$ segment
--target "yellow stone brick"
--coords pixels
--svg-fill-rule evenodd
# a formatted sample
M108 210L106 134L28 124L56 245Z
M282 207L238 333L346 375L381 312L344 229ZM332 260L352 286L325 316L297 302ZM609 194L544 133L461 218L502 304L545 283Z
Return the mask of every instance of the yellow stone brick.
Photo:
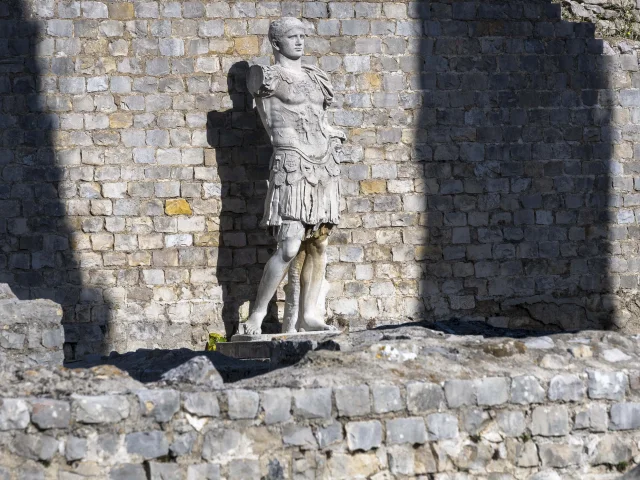
M194 234L194 245L204 247L219 247L219 232L209 232L207 233L198 233Z
M372 180L364 180L360 182L360 187L363 194L369 194L386 193L386 180L380 179L374 179Z
M372 72L368 72L363 74L364 82L365 80L365 84L369 89L377 90L381 87L382 81L380 74Z
M259 42L257 36L249 36L245 37L239 37L235 39L235 50L237 54L246 55L257 55L259 52Z
M188 202L184 199L167 199L165 207L165 213L168 215L191 215L192 211L190 206Z
M108 8L109 18L115 20L126 20L134 18L134 7L132 3L109 3Z
M110 128L119 129L124 128L128 128L132 126L133 122L131 113L120 112L112 114L109 118L110 124Z

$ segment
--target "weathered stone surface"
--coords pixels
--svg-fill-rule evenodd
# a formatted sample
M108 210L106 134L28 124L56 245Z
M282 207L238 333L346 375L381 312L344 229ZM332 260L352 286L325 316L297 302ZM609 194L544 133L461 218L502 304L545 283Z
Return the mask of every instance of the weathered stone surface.
M183 401L184 409L189 413L203 417L217 417L220 413L220 409L218 399L216 393L202 392L183 393Z
M555 401L563 401L568 402L581 400L585 394L584 384L580 378L574 375L557 375L550 380L549 391L548 395L550 400Z
M447 402L450 408L458 408L462 406L471 406L477 403L476 386L474 382L469 380L447 380L444 385L444 389Z
M428 415L426 420L429 440L442 440L453 439L458 436L458 419L453 415L441 413Z
M509 398L510 383L508 378L498 377L493 378L486 378L476 382L477 399L478 405L499 405L507 402Z
M167 199L165 205L165 213L168 215L192 215L192 210L187 200L183 199Z
M373 408L375 413L386 413L401 410L404 406L400 390L397 386L389 385L382 385L378 386L373 386L371 390L373 399Z
M425 443L427 439L427 432L423 418L419 417L412 417L408 418L399 418L386 421L386 440L388 444L399 444L403 443L418 444Z
M611 406L610 413L611 422L609 428L612 430L627 430L640 428L640 404L636 403L619 403Z
M555 406L553 407L537 407L533 410L531 420L531 432L534 435L549 436L560 436L568 434L570 430L568 412L565 406Z
M544 402L545 396L545 392L538 381L535 377L523 375L512 378L511 393L511 402L517 404L523 404L540 403Z
M416 414L423 413L439 409L444 402L445 399L443 391L439 385L430 383L411 383L407 385L407 407L410 413Z
M628 384L627 374L621 372L608 372L596 370L590 370L588 373L588 393L590 398L594 399L623 400Z
M598 443L595 449L595 454L590 461L593 465L599 465L603 464L614 465L618 465L624 462L628 462L632 455L632 448L629 442L617 435L605 435Z
M190 383L196 385L201 385L216 389L222 387L223 381L219 373L209 359L204 356L198 356L189 360L183 364L168 371L161 376L163 380L170 384L181 383Z
M310 427L301 427L293 425L288 425L283 428L283 443L287 445L303 447L307 449L311 449L317 447L317 442Z
M582 445L555 444L557 443L548 444L541 444L538 446L540 458L541 458L543 467L564 468L575 465L579 465L582 460Z
M291 417L291 401L292 397L290 389L283 388L281 389L274 389L266 390L261 393L261 406L264 413L265 424L274 424L288 421Z
M137 392L141 411L147 416L152 416L157 422L168 422L179 409L180 405L180 397L179 392L172 390L143 390Z
M341 416L351 417L365 415L371 412L371 404L369 396L369 387L365 385L361 385L357 386L347 386L334 389L334 393L338 412Z
M195 442L197 438L196 432L189 432L179 435L174 435L174 441L170 444L169 449L172 456L176 457L184 455L188 455L192 450Z
M230 418L235 419L246 419L255 418L258 412L259 400L259 396L256 392L245 390L230 390L226 392L228 405L228 410Z
M331 389L324 388L322 389L311 389L294 391L293 394L294 413L305 418L328 418L331 414L332 407L331 394Z
M350 422L346 424L346 428L347 444L350 451L367 451L381 446L382 442L382 426L380 422L376 421L367 421L363 422Z
M123 396L109 396L105 395L99 396L82 396L78 395L72 397L72 409L75 419L80 422L90 424L111 423L115 423L127 418L129 416L130 408L127 398Z
M41 429L60 428L67 428L70 423L70 406L68 402L51 400L38 400L31 402L32 412L31 417L31 421Z
M25 429L29 424L30 418L29 407L26 401L18 399L2 399L0 405L0 430Z
M34 460L39 460L48 461L54 456L58 449L58 441L53 437L48 435L34 434L25 434L19 431L10 446L11 450L20 456Z
M151 459L167 455L169 451L169 444L163 432L159 431L151 431L149 432L136 432L126 435L125 440L126 448L128 453L134 455L139 455L145 459Z

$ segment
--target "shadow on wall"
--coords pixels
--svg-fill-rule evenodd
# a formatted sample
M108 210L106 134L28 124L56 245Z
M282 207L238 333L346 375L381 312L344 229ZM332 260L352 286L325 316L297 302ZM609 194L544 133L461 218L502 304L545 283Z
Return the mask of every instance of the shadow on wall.
M55 151L54 138L62 113L72 111L71 95L59 96L60 88L55 78L41 75L50 68L58 74L73 74L75 67L71 59L55 56L56 45L52 39L42 40L42 23L29 19L32 7L17 0L5 0L0 3L0 124L1 136L0 159L1 176L0 191L0 282L7 283L20 299L47 298L59 303L64 307L65 357L69 359L103 351L111 307L102 299L100 290L84 289L78 261L71 250L82 246L76 244L90 241L88 236L71 232L90 231L90 200L79 191L71 178L64 177L60 165L79 165L75 173L87 175L87 167L81 168L80 149ZM92 257L82 258L86 274L99 276L99 272L91 270Z
M231 336L236 332L240 315L248 313L248 302L253 302L265 263L275 250L275 241L259 224L262 217L267 182L269 175L269 161L272 151L268 136L254 108L254 102L246 87L246 76L250 66L245 60L231 66L228 75L228 90L232 104L231 110L209 112L207 125L208 141L215 152L221 191L220 231L218 251L217 278L222 287L223 297L222 315L227 335ZM273 314L275 306L272 302L269 315L265 320L263 332L279 332L277 315Z
M614 66L615 57L602 56L603 42L594 38L594 25L561 21L559 5L548 1L488 2L425 3L421 13L426 31L418 46L423 66L418 85L422 107L415 133L412 164L404 166L423 179L424 201L414 209L419 212L415 243L429 243L417 258L424 270L422 317L436 320L454 317L485 321L497 327L571 330L613 327L603 296L613 290L608 268L612 248L610 198L613 152L620 139L611 123L613 99L608 70Z

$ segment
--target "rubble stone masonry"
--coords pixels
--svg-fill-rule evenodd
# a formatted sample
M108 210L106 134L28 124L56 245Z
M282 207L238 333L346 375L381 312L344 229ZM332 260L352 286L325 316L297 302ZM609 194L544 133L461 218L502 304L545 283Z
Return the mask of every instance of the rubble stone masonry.
M545 1L321 2L79 1L41 0L20 4L17 0L0 4L0 281L8 283L20 298L50 298L63 305L67 359L101 351L202 346L207 331L232 333L242 305L253 299L265 260L273 250L273 240L259 227L268 172L269 143L244 86L248 64L272 62L266 36L269 20L284 15L301 17L309 28L305 61L328 71L337 93L331 121L348 133L348 162L342 166L343 215L340 228L331 238L327 308L334 322L353 329L411 319L479 319L497 326L560 329L613 327L637 331L638 260L640 79L637 54L630 46L622 52L595 38L593 24L562 21L560 5Z

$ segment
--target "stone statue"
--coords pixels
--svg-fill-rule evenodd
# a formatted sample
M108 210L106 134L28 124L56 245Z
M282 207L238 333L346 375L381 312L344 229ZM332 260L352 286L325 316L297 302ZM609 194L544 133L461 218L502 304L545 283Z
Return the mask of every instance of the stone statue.
M240 333L257 335L261 333L261 324L267 312L268 304L291 264L283 328L285 332L303 331L336 330L331 326L327 325L319 303L326 270L326 249L330 232L338 224L340 201L339 176L343 142L346 138L345 134L329 125L325 111L333 100L333 92L328 76L318 68L300 63L304 52L305 29L301 21L295 18L284 17L271 23L268 36L274 52L276 63L272 66L252 65L247 80L248 89L254 97L263 123L270 137L274 150L271 158L269 182L262 225L270 229L277 240L277 250L266 264L251 315L241 326Z

